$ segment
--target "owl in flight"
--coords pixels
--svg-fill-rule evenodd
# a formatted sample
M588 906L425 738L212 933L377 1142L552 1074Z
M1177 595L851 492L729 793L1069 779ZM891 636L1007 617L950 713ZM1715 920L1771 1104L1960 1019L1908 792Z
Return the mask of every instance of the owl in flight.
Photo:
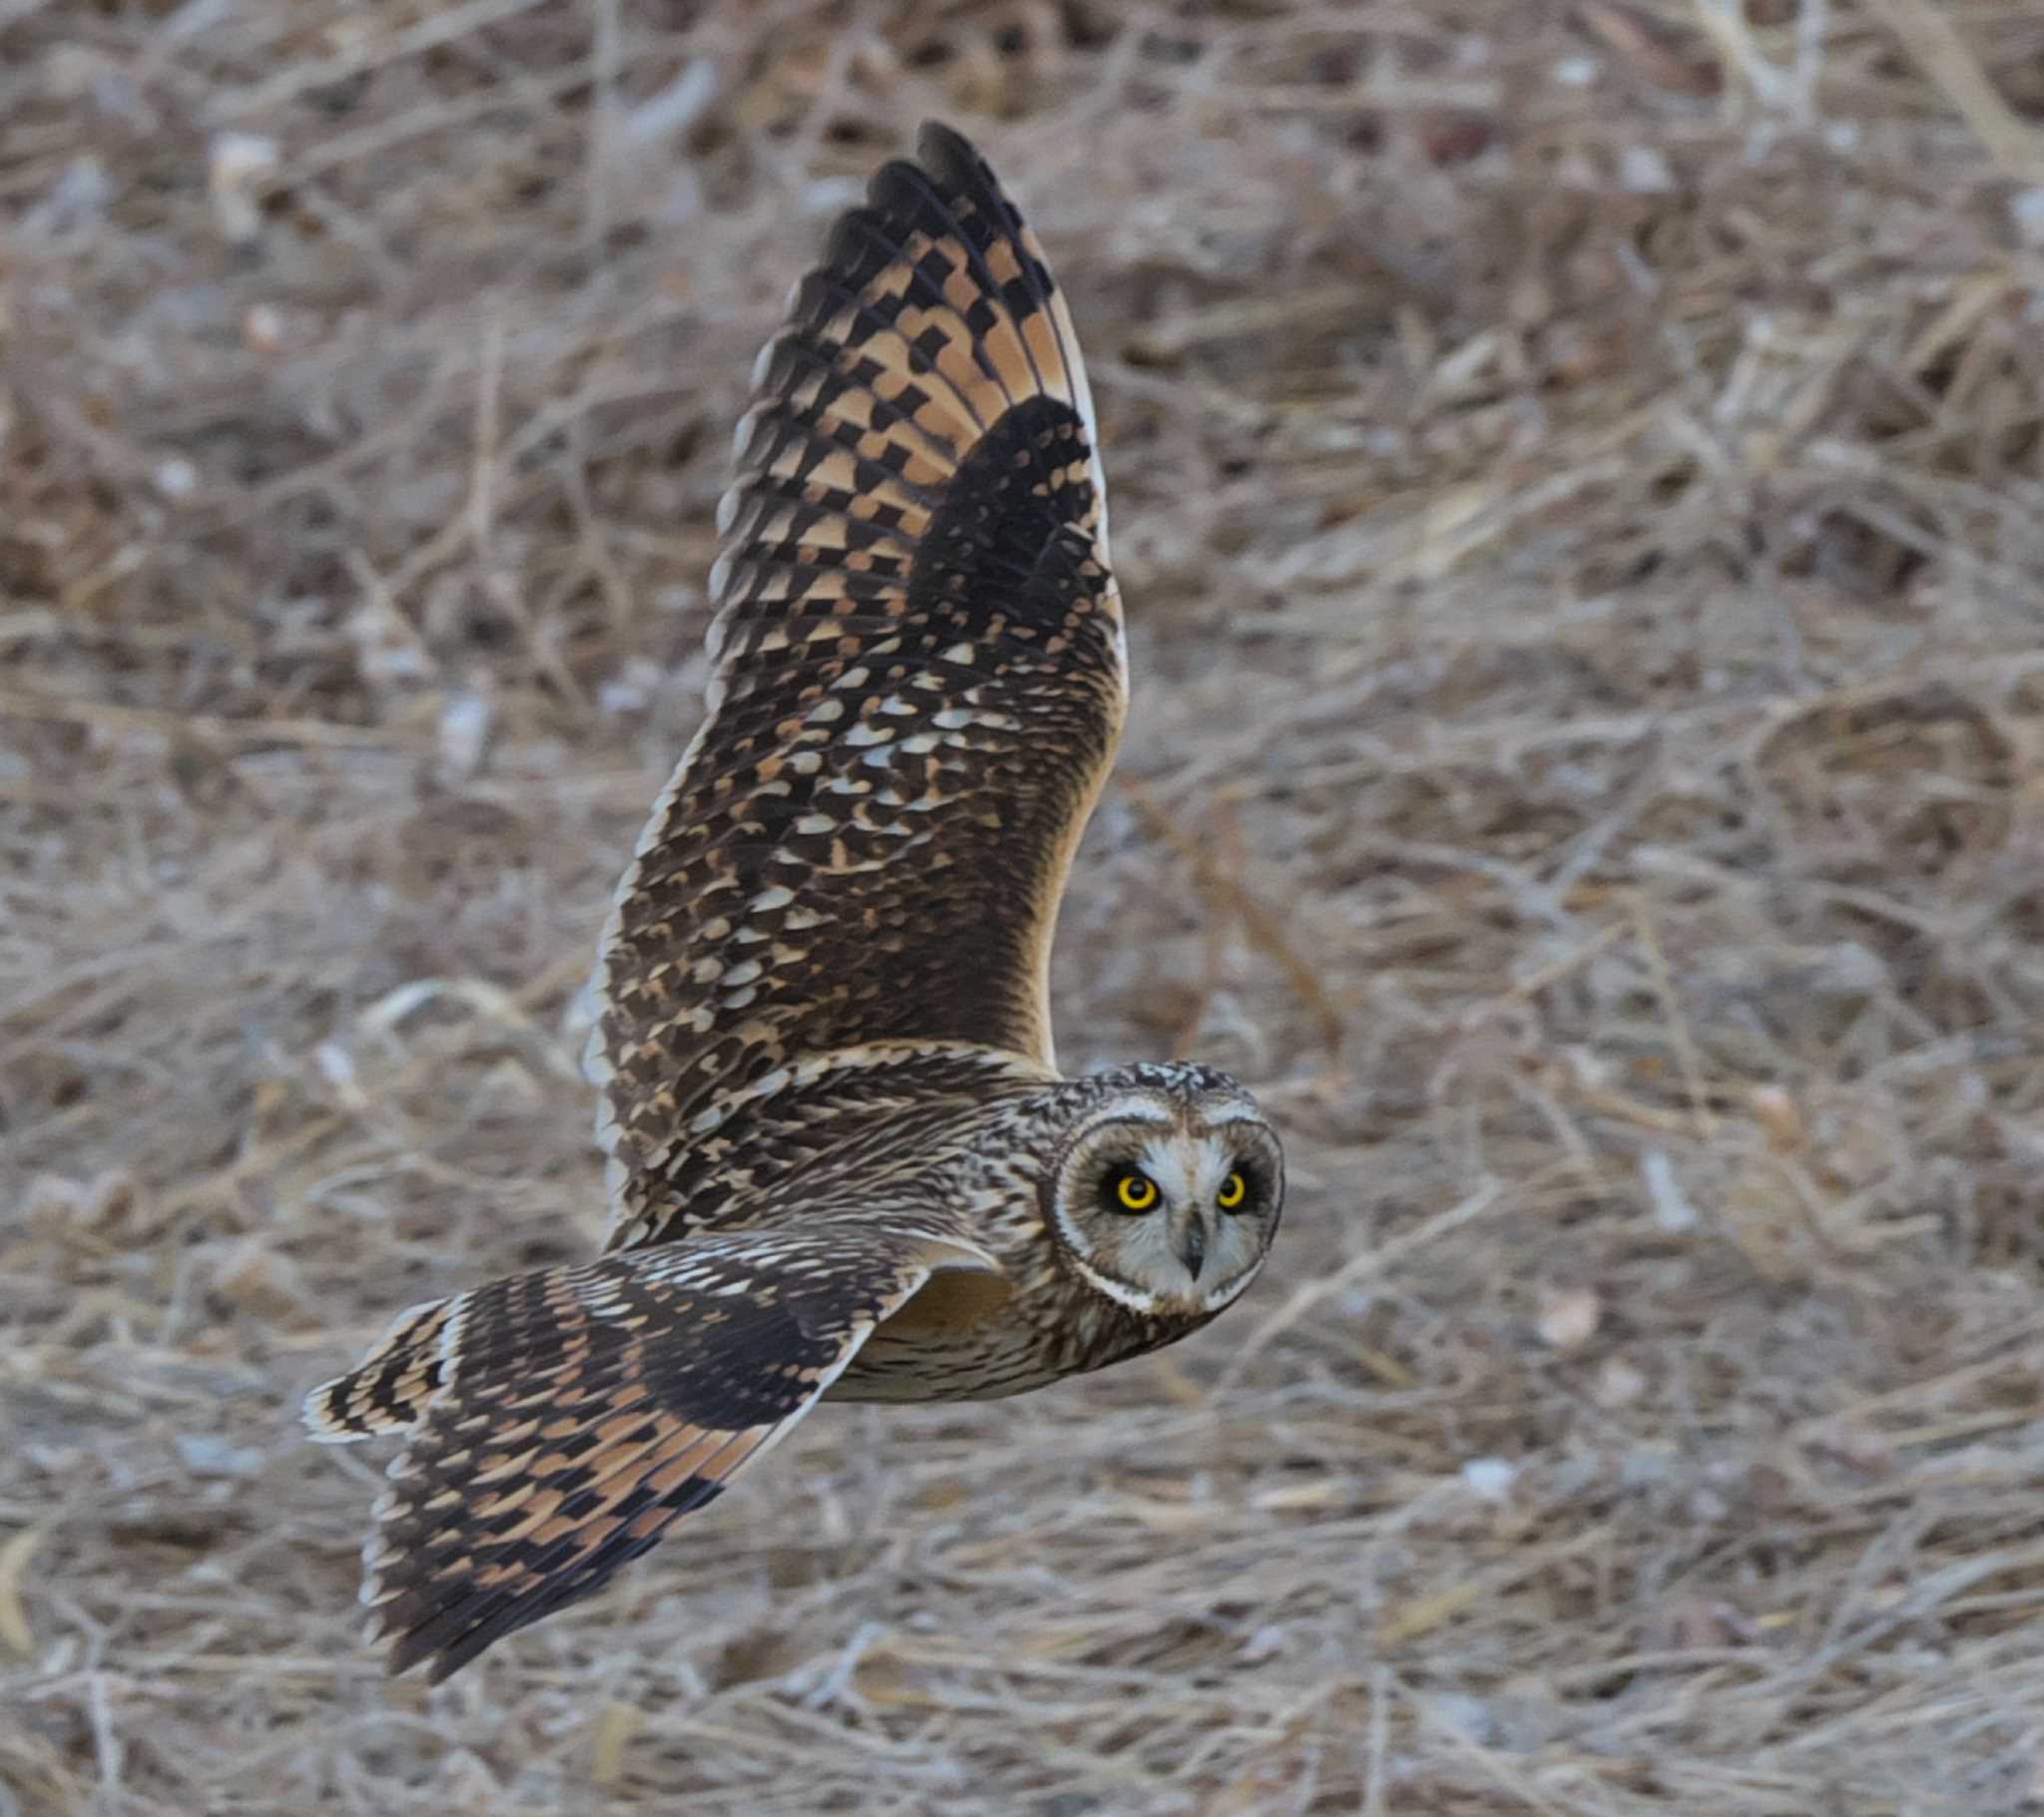
M1262 1267L1278 1222L1284 1177L1277 1134L1240 1084L1201 1065L1153 1062L1068 1081L1054 1063L1046 977L1055 919L1074 850L1111 766L1126 710L1127 666L1093 409L1069 314L1036 239L973 147L934 124L839 222L757 365L711 579L713 675L704 719L638 844L602 936L587 1067L600 1089L612 1215L603 1257L502 1279L404 1312L358 1366L307 1396L305 1422L324 1442L404 1435L365 1555L364 1598L396 1671L426 1661L436 1682L512 1631L596 1590L772 1445L818 1400L927 1401L1004 1397L1152 1350L1196 1331L1242 1294Z

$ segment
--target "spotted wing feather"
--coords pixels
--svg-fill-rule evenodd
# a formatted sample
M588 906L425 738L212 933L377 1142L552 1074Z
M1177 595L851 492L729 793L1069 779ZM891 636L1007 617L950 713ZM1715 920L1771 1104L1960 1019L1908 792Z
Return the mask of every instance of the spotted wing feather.
M1047 953L1070 857L1113 758L1125 709L1126 667L1090 398L1067 311L1036 242L978 155L952 132L926 128L918 164L890 163L831 233L824 261L797 286L784 327L763 352L722 519L724 551L713 574L715 667L706 719L650 821L616 900L599 963L589 1069L603 1088L619 1232L640 1228L691 1145L720 1122L719 1102L810 1055L886 1041L953 1041L993 1047L1052 1069Z
M395 1672L427 1660L437 1682L508 1633L594 1591L658 1541L674 1521L714 1500L742 1468L777 1440L835 1380L875 1326L941 1270L999 1271L977 1247L929 1232L863 1224L825 1234L728 1233L614 1255L588 1265L513 1276L406 1314L355 1370L308 1395L304 1416L316 1437L339 1441L397 1428L410 1432L366 1549L363 1598Z

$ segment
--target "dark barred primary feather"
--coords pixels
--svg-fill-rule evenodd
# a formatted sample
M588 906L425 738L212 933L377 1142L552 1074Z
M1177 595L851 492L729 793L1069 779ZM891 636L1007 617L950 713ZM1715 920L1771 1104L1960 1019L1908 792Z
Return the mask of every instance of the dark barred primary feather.
M603 1087L621 1230L644 1226L732 1096L806 1057L892 1039L980 1044L1051 1065L1045 968L1069 859L1112 759L1125 707L1125 666L1088 393L1068 315L1037 243L978 156L955 133L928 128L918 164L890 163L831 233L824 262L798 286L786 324L763 353L723 515L724 551L713 579L717 662L707 719L650 822L616 902L601 956L590 1068Z
M396 1671L430 1659L436 1681L506 1634L592 1592L657 1542L674 1520L707 1504L827 1390L873 1328L936 1273L961 1269L997 1275L995 1264L975 1246L913 1226L831 1225L826 1212L817 1230L725 1233L499 1280L406 1316L355 1370L307 1396L306 1418L320 1436L335 1440L402 1426L410 1431L365 1552L364 1598ZM428 1382L397 1420L378 1384Z

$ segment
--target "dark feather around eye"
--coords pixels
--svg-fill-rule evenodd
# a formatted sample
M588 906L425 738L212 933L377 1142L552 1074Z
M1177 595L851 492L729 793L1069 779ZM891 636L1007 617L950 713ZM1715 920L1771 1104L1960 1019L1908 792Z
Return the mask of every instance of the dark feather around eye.
M1241 1210L1267 1201L1271 1196L1272 1182L1269 1170L1257 1157L1239 1156L1232 1163L1231 1172L1240 1175L1246 1184L1247 1190L1243 1199L1234 1209Z
M1100 1192L1101 1201L1108 1209L1125 1214L1142 1214L1154 1209L1161 1200L1161 1190L1154 1179L1141 1167L1124 1163L1111 1168L1102 1178Z

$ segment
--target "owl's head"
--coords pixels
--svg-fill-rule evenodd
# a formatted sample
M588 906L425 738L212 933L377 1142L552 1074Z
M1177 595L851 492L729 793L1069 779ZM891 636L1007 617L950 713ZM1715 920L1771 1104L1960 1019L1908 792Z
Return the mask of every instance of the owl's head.
M1283 1162L1277 1135L1249 1094L1229 1076L1199 1066L1142 1065L1076 1083L1077 1111L1042 1178L1043 1214L1066 1263L1095 1290L1138 1313L1199 1317L1218 1311L1241 1293L1260 1269L1275 1235L1283 1197Z

